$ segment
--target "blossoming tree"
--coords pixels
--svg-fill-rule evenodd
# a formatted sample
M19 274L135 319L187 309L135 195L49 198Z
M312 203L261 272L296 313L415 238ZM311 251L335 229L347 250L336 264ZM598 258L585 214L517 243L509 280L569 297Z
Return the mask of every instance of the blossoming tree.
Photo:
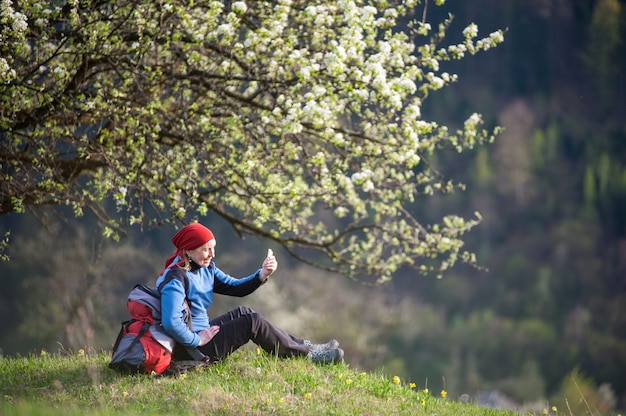
M469 116L461 130L454 131L423 118L420 109L428 94L458 80L456 75L440 71L440 61L459 59L503 42L501 30L479 39L476 25L467 26L458 45L443 42L451 18L433 27L424 20L429 2L413 0L248 0L244 1L190 0L141 1L137 0L71 0L55 2L1 0L0 13L0 161L2 171L0 213L5 214L43 205L72 206L77 216L90 209L105 226L105 233L116 238L129 224L156 225L199 218L211 212L226 219L238 233L256 234L275 241L300 260L356 278L367 277L385 282L399 267L409 265L422 271L440 273L460 261L475 263L474 255L463 250L462 235L480 220L450 215L435 224L423 224L409 208L422 197L457 188L429 163L435 153L449 149L460 152L491 139L497 131L486 132L477 113ZM324 255L312 256L306 249Z

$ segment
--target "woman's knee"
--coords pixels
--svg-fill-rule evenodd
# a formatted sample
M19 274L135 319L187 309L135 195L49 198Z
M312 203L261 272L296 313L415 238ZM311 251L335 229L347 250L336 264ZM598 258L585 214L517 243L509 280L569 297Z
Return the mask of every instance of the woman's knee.
M238 309L240 315L247 315L256 313L253 309L247 306L240 306L236 309Z

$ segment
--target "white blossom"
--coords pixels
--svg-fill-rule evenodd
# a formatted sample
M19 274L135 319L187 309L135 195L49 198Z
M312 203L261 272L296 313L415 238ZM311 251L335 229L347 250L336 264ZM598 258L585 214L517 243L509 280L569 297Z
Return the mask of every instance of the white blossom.
M399 82L399 86L404 90L408 91L410 93L414 93L417 89L417 87L415 83L412 79L406 78L402 78Z
M303 80L309 80L311 77L312 68L310 66L300 67L299 73Z
M445 84L444 80L441 78L437 76L432 72L427 73L427 78L431 84L432 88L435 90L441 89Z
M307 17L311 17L317 15L317 7L315 6L307 6L305 9L305 14Z
M450 53L455 59L459 59L463 58L466 51L467 51L467 47L465 45L461 44L459 45L452 45L448 47L448 53Z
M11 68L10 67L8 63L5 59L5 58L0 57L0 76L3 80L8 75Z
M232 4L232 9L235 13L240 14L244 14L247 10L247 6L245 2L241 1L237 1Z
M335 215L339 218L343 218L347 215L349 211L346 207L340 206L335 209Z
M61 78L65 77L66 73L66 72L65 68L61 66L58 66L54 68L52 72L57 78Z
M463 31L463 35L467 38L475 38L478 34L478 26L474 23L472 23L466 27Z
M352 184L353 183L357 185L364 184L372 175L373 174L371 170L367 169L366 169L359 172L355 172L351 177Z
M474 128L478 125L482 123L482 119L481 115L477 113L473 113L464 123L465 128Z
M402 106L402 98L399 94L395 93L391 93L388 95L389 99L389 103L392 108L396 109L400 109Z
M494 31L496 32L492 32L489 36L489 39L493 41L494 42L501 43L504 41L504 37L502 31Z
M429 67L433 69L434 71L438 71L439 69L439 61L434 58L429 58L425 60L424 65Z
M419 105L411 104L406 107L405 111L405 115L414 119L421 117L421 108Z
M398 13L396 9L394 8L390 8L385 10L384 15L386 18L390 18L395 19L398 17Z
M364 6L362 10L362 20L365 21L369 20L372 17L377 13L377 9L375 7L371 6Z
M217 29L218 33L223 34L221 35L233 36L235 32L235 29L232 24L226 23L218 26Z

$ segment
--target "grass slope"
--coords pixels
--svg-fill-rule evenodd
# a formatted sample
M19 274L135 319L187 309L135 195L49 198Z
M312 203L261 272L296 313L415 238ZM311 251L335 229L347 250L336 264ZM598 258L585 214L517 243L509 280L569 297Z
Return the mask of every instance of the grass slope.
M175 377L123 376L108 369L109 354L84 354L52 355L42 351L42 355L13 358L0 358L0 415L144 415L165 414L188 415L432 415L506 416L518 413L479 408L472 404L464 404L419 388L396 377L389 378L379 374L357 372L345 364L329 366L316 366L304 359L279 359L244 347L222 362Z

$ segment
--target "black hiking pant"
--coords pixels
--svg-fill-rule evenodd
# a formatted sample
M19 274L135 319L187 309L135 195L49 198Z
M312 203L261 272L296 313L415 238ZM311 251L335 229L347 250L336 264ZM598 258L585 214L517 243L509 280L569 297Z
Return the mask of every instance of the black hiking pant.
M303 356L309 352L310 347L304 344L304 340L291 335L270 323L265 317L246 306L240 306L210 321L211 326L218 325L220 329L213 339L205 345L197 348L203 353L209 357L212 362L222 359L250 341L256 344L265 351L282 357ZM189 360L190 358L183 348L174 348L173 360Z

